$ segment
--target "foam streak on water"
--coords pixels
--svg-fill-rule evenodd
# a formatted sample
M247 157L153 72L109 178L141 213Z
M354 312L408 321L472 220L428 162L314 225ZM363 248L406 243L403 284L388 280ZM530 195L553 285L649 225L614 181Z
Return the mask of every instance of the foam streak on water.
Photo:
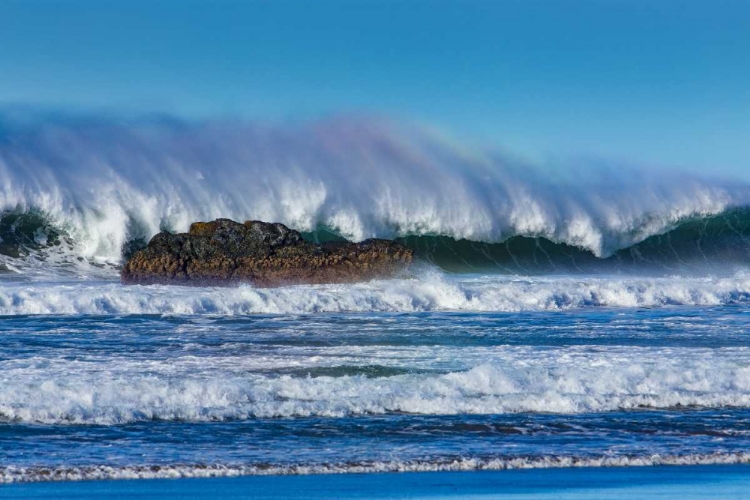
M427 312L431 311L504 312L565 310L595 307L660 307L673 305L712 306L750 303L750 275L744 272L724 277L541 277L535 278L492 276L448 276L438 273L428 273L414 279L377 281L351 285L294 286L271 289L260 289L249 286L225 288L199 288L170 286L128 287L106 282L0 283L0 315L34 314L174 314L194 315L301 314L351 312Z
M323 376L315 377L252 373L264 371L254 352L247 356L213 357L206 361L188 356L162 361L109 359L105 366L95 358L81 357L73 362L41 358L7 361L0 365L5 380L0 399L0 419L58 424L110 424L147 420L213 421L229 419L312 416L337 417L366 414L408 413L417 414L496 414L526 412L582 413L641 408L671 408L679 406L720 407L750 407L750 350L737 348L715 352L703 349L650 349L544 350L486 348L476 352L452 352L424 349L417 353L420 357L440 359L448 355L466 357L455 364L482 363L459 372L414 374L369 378L364 375ZM280 369L294 367L299 374L318 372L317 356L311 352L294 359L262 360ZM333 350L325 354L350 367L364 356L378 362L380 356L366 349L340 353ZM406 358L399 362L381 361L387 367L414 366ZM421 370L434 369L428 363Z
M237 465L194 465L126 467L94 466L50 468L0 468L0 483L36 482L41 481L72 481L112 479L162 479L232 477L254 475L353 474L408 472L442 472L581 467L638 467L664 465L729 465L750 463L750 454L744 453L673 456L602 457L583 459L576 457L489 459L464 458L442 461L349 463L317 465L269 466L265 464Z
M5 282L6 307L16 307L15 314L4 316L0 352L0 482L24 481L368 472L747 463L750 444L750 355L744 274L721 278L606 278L602 277L510 278L470 276L428 278L344 286L214 289L126 287L111 283ZM507 312L466 310L441 305L498 299L519 301L533 294L567 296L566 307L528 307ZM633 294L641 299L590 301L591 290L612 289L611 297ZM418 302L416 296L430 293L451 298L449 302ZM374 306L391 294L403 296L389 309ZM43 301L46 314L28 314L29 304ZM585 291L588 303L571 299Z

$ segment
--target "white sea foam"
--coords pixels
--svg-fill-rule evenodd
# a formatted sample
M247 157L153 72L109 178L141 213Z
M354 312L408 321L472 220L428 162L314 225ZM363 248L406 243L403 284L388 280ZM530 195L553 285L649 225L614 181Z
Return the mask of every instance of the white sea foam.
M482 153L471 153L423 131L374 120L339 119L296 126L262 126L244 123L122 123L114 121L49 120L44 125L17 127L5 118L7 140L0 142L0 210L36 210L47 214L55 225L66 230L76 244L75 254L98 261L119 261L122 246L130 237L150 237L162 227L185 231L192 221L223 217L283 222L302 231L325 225L352 239L410 234L437 234L480 241L498 242L514 235L538 236L586 248L601 257L667 230L686 218L715 214L732 207L750 205L750 187L742 183L600 165L593 172L565 174L569 165L528 166Z
M588 307L657 307L674 305L713 306L750 302L750 274L741 272L732 276L695 278L685 277L654 278L638 277L570 277L524 278L489 276L474 279L429 273L419 278L398 280L385 280L349 285L306 285L266 289L243 286L228 288L204 288L169 286L123 286L117 283L97 282L73 283L26 283L0 282L0 315L37 314L160 314L209 315L294 314L349 312L492 311L506 312L567 310Z
M737 347L724 349L608 347L545 348L499 346L472 351L452 351L457 363L467 367L456 371L415 373L369 378L362 375L326 376L295 376L255 371L258 355L234 356L190 356L139 360L125 356L63 358L43 356L0 361L0 415L7 420L61 424L95 424L106 425L149 420L209 421L277 417L339 417L352 415L400 413L425 414L495 414L525 412L546 412L570 414L642 408L703 407L750 407L750 349ZM329 366L323 357L310 353L297 361L301 367ZM436 361L438 367L440 356L421 351L419 355ZM332 347L328 359L337 359L340 354ZM409 366L409 359L393 361Z
M667 465L726 465L750 463L750 453L714 453L708 454L617 456L584 457L566 456L503 458L462 458L441 460L368 462L300 465L236 464L221 464L122 466L99 465L44 467L0 467L0 483L7 483L117 479L166 479L189 478L230 477L260 475L355 474L397 472L450 472L491 470L604 467L637 467Z

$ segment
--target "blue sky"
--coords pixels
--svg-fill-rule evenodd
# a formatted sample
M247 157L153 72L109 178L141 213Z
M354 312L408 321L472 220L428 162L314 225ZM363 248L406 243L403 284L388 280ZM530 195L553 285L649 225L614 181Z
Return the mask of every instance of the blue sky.
M529 156L584 155L750 176L750 2L721 0L707 1L636 0L462 1L323 0L313 1L152 1L0 0L0 105L27 105L76 111L105 111L132 114L163 112L189 117L237 116L249 119L296 120L338 113L373 114L426 123L466 142Z

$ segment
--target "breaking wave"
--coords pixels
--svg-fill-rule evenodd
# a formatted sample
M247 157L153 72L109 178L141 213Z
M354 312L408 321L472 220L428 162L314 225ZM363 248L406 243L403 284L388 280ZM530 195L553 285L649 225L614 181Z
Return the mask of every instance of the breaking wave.
M343 285L305 285L266 289L243 286L227 288L164 286L136 286L124 287L111 282L10 283L0 286L0 315L52 314L56 315L83 314L111 315L130 314L203 315L289 314L386 312L399 313L441 311L492 312L557 311L596 307L614 307L715 306L750 303L750 275L744 271L728 277L671 277L659 278L635 277L549 277L527 278L498 276L464 277L445 276L438 273L426 274L417 279L385 280Z
M162 229L185 231L191 222L222 217L279 221L319 239L329 233L356 241L371 237L400 237L427 259L449 269L494 268L507 271L550 270L570 271L598 265L669 264L673 268L694 261L748 263L750 244L750 184L615 165L528 164L496 155L466 149L419 128L398 126L382 120L342 118L295 125L262 125L244 122L184 122L172 119L128 120L48 117L38 122L0 114L0 266L23 273L38 267L115 266L129 253Z
M296 376L247 371L254 358L204 361L193 356L166 360L131 360L126 357L114 358L104 365L60 359L4 360L2 365L6 380L0 391L0 421L41 423L111 425L142 421L190 421L203 422L259 418L332 417L402 413L428 415L501 414L533 412L571 414L651 408L700 407L707 408L750 407L750 350L743 348L719 349L678 348L612 348L579 348L539 350L524 348L496 349L483 363L462 371L395 374L388 376L343 375Z
M568 456L536 457L459 458L439 460L395 461L369 461L348 463L279 465L259 464L134 465L130 466L97 465L44 467L0 467L0 483L8 483L118 479L161 479L231 477L258 475L356 474L395 472L452 472L467 471L585 467L636 467L666 465L729 465L750 463L750 453L721 453L707 454L664 455L652 454L647 455L582 457Z

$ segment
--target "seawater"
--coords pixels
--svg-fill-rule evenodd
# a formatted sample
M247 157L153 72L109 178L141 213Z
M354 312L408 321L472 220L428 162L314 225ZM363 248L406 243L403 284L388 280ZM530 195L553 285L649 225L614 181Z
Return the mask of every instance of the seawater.
M293 125L211 120L196 123L168 117L127 120L109 117L17 116L0 110L0 482L117 478L155 478L239 475L745 463L750 461L750 271L750 183L707 175L660 171L596 160L553 160L534 165L496 152L473 150L430 131L371 118L336 118ZM271 289L120 285L118 267L160 230L186 231L192 222L220 217L284 223L313 240L395 238L414 249L418 260L405 278L347 285L294 286Z
M364 472L730 463L750 463L750 275L740 272L718 276L518 276L451 274L435 271L406 279L355 284L254 288L125 287L112 280L4 278L0 289L0 482L111 478L144 478Z

